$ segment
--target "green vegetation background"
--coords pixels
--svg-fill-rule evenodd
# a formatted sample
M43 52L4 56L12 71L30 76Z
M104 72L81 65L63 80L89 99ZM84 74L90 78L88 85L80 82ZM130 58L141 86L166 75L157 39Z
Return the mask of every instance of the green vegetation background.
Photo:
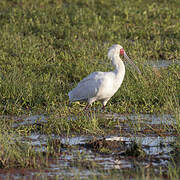
M180 70L179 65L172 65L166 68L160 70L147 65L149 60L179 60L180 34L180 25L179 21L180 13L180 4L178 0L136 0L138 1L130 0L125 1L121 0L32 0L5 0L0 2L0 114L18 114L28 110L37 111L54 111L57 109L63 109L68 107L68 91L75 86L77 82L90 73L94 71L106 71L112 69L107 58L107 49L113 44L121 44L124 48L129 56L133 59L142 71L142 76L140 76L132 69L127 67L127 71L125 79L120 89L107 105L107 110L118 112L141 112L145 113L160 112L174 112L179 108L180 88ZM75 105L71 108L77 109L80 105ZM97 102L95 106L100 106Z

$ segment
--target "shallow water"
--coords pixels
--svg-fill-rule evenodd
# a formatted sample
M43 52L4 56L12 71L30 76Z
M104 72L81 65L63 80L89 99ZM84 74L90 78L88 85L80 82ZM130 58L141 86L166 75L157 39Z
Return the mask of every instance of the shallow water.
M21 119L23 118L16 118L16 120L14 124L13 123L12 127L16 128L14 127L24 126L37 124L46 123L47 121L45 116L43 115L34 115L29 117L28 117Z
M108 119L114 119L115 121L117 120L124 121L131 120L133 122L143 123L150 124L150 125L154 124L158 125L163 124L169 125L176 124L176 120L171 116L173 115L167 114L159 115L159 116L152 114L119 114L113 113L115 114L109 114L103 115Z
M91 175L103 175L103 170L121 169L130 168L134 168L134 164L132 160L111 155L106 155L97 153L85 148L77 146L86 142L93 138L88 136L76 136L78 137L67 138L63 138L59 137L64 143L79 147L69 149L63 148L60 157L56 159L51 163L50 161L50 166L41 171L41 176L46 177L64 176L69 177L80 176L78 177L84 178ZM148 155L154 155L157 159L157 161L153 162L153 166L158 169L160 165L164 169L168 164L170 159L169 152L173 150L169 143L173 142L175 137L168 137L167 138L153 137L136 137L135 141L139 142L140 141L144 147L143 148ZM25 139L27 143L27 141L34 146L38 149L36 150L45 151L45 148L43 148L47 143L48 137L44 135L33 134ZM109 141L115 140L118 141L124 141L129 144L134 139L125 137L112 136L105 139ZM84 162L85 160L87 164L94 163L98 168L92 169L88 168L88 164L86 168L78 167L78 164ZM36 170L34 173L31 169L28 176L32 178L37 176L40 172ZM21 171L11 174L14 177L18 178L22 177ZM148 165L148 161L145 160L141 162L143 166ZM1 177L5 177L5 175L0 174ZM165 145L162 147L160 145L160 143Z
M44 134L34 133L26 137L22 137L21 141L30 143L38 151L46 151L47 144L49 139L55 139L60 140L61 143L70 146L68 147L63 147L62 146L60 156L50 161L49 167L39 170L26 170L22 172L22 170L10 171L4 173L0 172L0 176L3 180L8 177L15 179L32 179L38 177L40 173L42 178L54 178L58 176L58 180L61 177L67 177L71 178L76 176L81 178L85 178L88 176L99 175L103 175L105 170L109 171L115 169L132 169L136 166L134 162L137 158L129 158L125 156L120 152L113 153L107 154L95 152L94 150L82 146L95 138L100 141L103 138L108 142L112 141L115 142L121 141L127 146L134 142L141 145L143 150L148 158L140 159L139 165L144 167L150 164L155 169L159 170L159 167L161 167L162 171L166 171L171 158L170 154L173 149L172 143L177 139L173 134L163 134L163 136L159 136L151 132L145 135L137 134L136 135L129 131L130 136L122 136L117 130L116 134L112 134L102 137L86 136L83 135L79 136L68 137L53 135L53 134L48 136ZM142 123L146 124L159 126L163 124L169 125L177 123L171 115L167 114L161 116L145 114L130 114L126 115L110 114L100 114L99 117L103 116L103 118L108 119L112 119L115 121L132 123ZM21 126L31 125L39 123L46 123L48 119L44 116L40 115L28 117L15 122L13 126L15 128ZM123 124L121 128L126 128ZM127 131L129 129L124 129Z
M156 60L152 61L149 60L147 64L153 67L158 68L165 68L171 65L178 64L176 65L180 65L180 61L178 60L162 60L154 61Z

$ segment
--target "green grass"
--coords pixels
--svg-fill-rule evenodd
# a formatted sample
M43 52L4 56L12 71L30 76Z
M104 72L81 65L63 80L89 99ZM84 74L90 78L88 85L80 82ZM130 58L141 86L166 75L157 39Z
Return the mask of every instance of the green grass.
M107 48L113 44L118 43L122 45L131 58L135 60L143 73L142 76L138 76L132 69L127 71L125 79L121 88L108 105L109 110L121 112L147 112L170 111L175 107L174 102L179 96L179 66L171 66L164 70L158 70L158 73L154 72L152 68L143 64L149 60L156 60L161 59L172 60L179 59L179 27L178 19L180 12L177 1L137 1L135 4L132 0L126 1L106 1L102 0L96 1L90 0L85 2L81 0L67 1L56 0L34 1L29 2L21 0L17 1L8 1L0 2L0 22L1 28L0 33L1 37L0 42L0 114L15 114L24 113L24 110L42 111L55 109L61 106L68 106L68 101L67 92L80 80L91 72L96 71L105 71L109 70L110 63L107 59ZM169 102L173 103L171 108L169 108Z
M101 113L94 113L94 109L99 112L101 105L97 101L93 106L92 111L88 112L83 112L84 104L75 103L69 107L68 93L82 78L94 71L108 71L112 70L111 63L107 58L107 49L113 44L119 44L123 46L127 53L135 62L143 74L139 75L131 68L126 65L126 73L124 81L120 89L111 99L107 105L105 113L113 112L120 113L150 113L163 114L168 113L175 117L177 123L172 126L178 135L180 132L179 103L180 95L180 68L179 64L171 65L165 68L158 69L147 65L150 60L154 61L163 59L171 61L180 59L180 26L179 19L180 13L179 2L176 0L166 0L152 1L140 0L136 1L130 0L125 1L121 0L53 0L33 0L29 1L23 0L6 0L0 2L0 98L0 115L8 115L19 116L23 114L38 114L42 113L48 115L48 122L41 127L31 126L12 129L11 126L14 122L13 117L7 121L0 117L5 124L0 123L0 138L4 145L9 151L4 155L5 151L1 151L0 160L0 166L5 167L13 167L16 161L19 167L36 167L37 158L44 159L40 154L39 157L29 145L21 145L13 141L13 136L25 136L33 132L37 132L51 135L52 133L60 135L85 134L102 135L119 123L97 116ZM177 171L170 167L169 170L169 177L177 176ZM141 124L137 124L131 125L135 132L141 129ZM53 153L54 149L49 145L49 153ZM28 149L30 154L23 152ZM30 160L34 156L34 163ZM168 127L163 128L168 131ZM7 142L6 136L9 138Z
M0 135L0 139L1 143L0 148L1 149L0 154L0 168L24 168L37 168L45 166L45 158L42 158L42 153L36 153L34 149L29 145L27 143L23 143L20 141L20 137L16 136L18 135L14 133L10 133L6 131L3 131L3 133L1 129Z

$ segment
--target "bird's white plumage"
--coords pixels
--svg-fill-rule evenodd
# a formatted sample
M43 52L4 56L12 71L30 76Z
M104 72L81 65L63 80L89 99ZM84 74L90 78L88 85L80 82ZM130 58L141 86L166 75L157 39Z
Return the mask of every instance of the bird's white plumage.
M111 63L115 66L115 70L110 72L94 72L89 75L79 82L77 86L68 93L69 99L71 102L84 100L86 101L90 104L94 103L93 102L98 100L102 102L103 106L105 106L109 99L114 95L121 85L122 82L124 78L125 72L125 67L123 61L119 58L120 49L122 49L122 46L118 45L114 45L109 48L108 53L108 58L113 62Z

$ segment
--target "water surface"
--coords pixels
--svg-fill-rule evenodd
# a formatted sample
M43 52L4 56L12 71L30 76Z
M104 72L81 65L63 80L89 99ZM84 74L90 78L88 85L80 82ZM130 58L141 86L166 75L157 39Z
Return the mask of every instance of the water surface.
M46 151L47 145L49 140L59 140L63 144L68 146L59 147L61 152L59 156L49 161L49 167L39 170L30 170L26 169L25 171L19 170L14 171L0 172L0 176L3 180L9 177L15 179L33 179L39 176L39 174L44 178L64 178L62 177L72 178L76 176L80 178L84 178L96 175L103 175L115 169L117 170L126 169L134 169L137 165L144 167L151 165L158 172L160 166L162 171L166 171L171 158L171 153L173 150L173 144L177 137L172 132L158 135L152 131L149 133L144 134L140 133L135 134L130 130L133 123L146 124L153 127L159 128L163 125L168 125L177 123L171 115L167 114L161 116L145 114L126 114L122 115L116 114L101 114L96 116L100 118L111 119L114 121L119 121L122 129L127 132L123 136L117 128L116 133L103 136L93 136L81 135L70 137L72 136L60 136L52 134L51 135L41 134L37 132L32 133L28 136L21 137L21 142L27 142L33 146L38 151ZM138 158L123 155L124 149L119 149L111 153L101 153L85 146L88 143L95 139L98 141L103 139L107 142L123 142L126 148L135 142L141 145L142 149L145 153L145 157L140 160L135 160ZM47 118L43 115L37 115L35 116L30 116L15 122L13 126L15 128L22 126L27 126L39 123L47 123Z

